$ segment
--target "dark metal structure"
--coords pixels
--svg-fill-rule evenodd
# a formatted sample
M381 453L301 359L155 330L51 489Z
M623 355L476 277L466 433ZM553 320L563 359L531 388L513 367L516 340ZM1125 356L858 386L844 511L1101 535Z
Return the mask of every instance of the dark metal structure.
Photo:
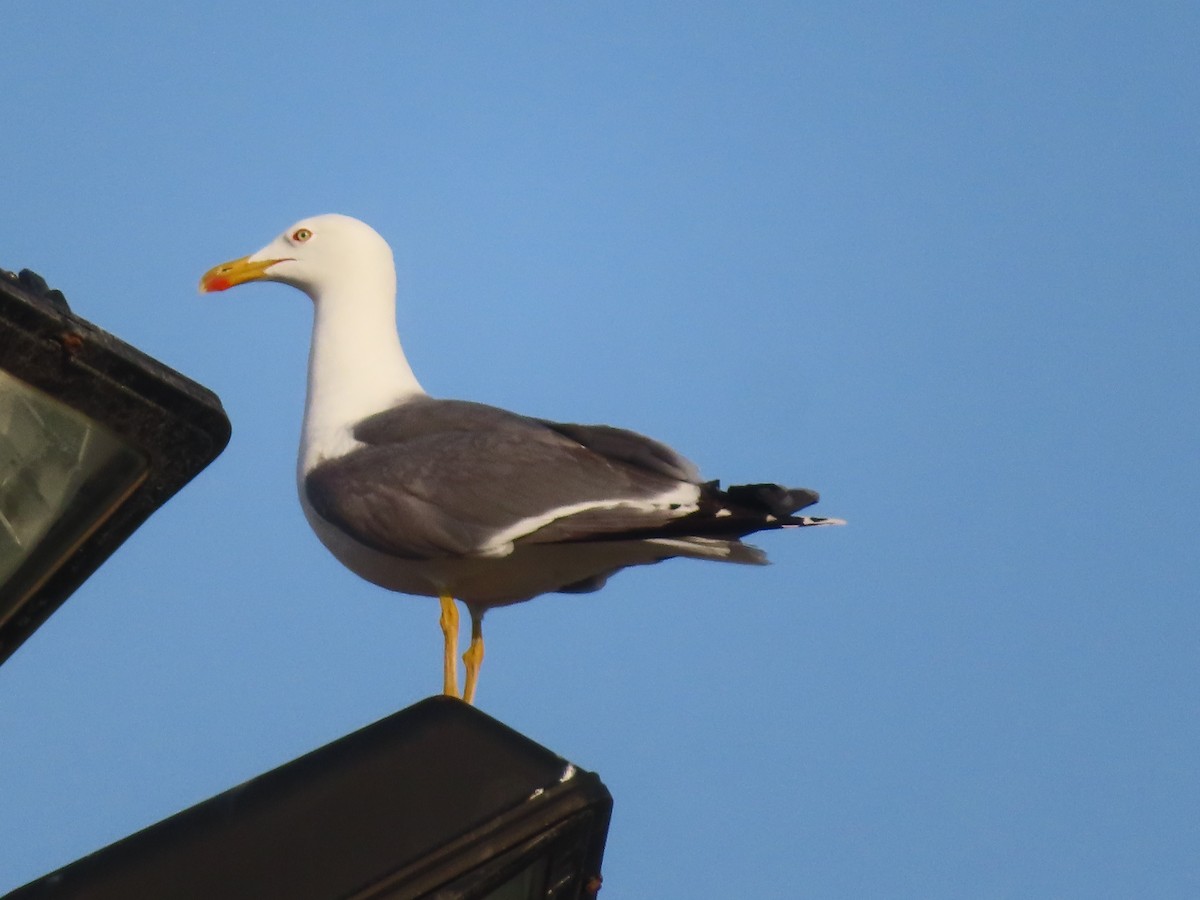
M131 836L8 894L7 900L174 898L181 900L264 900L448 898L575 900L594 897L600 886L600 866L611 810L611 797L596 775L575 768L556 755L459 700L439 696L428 699Z
M50 291L39 277L25 270L18 276L0 271L0 551L0 563L11 562L0 582L0 664L135 530L222 451L230 438L230 424L216 395L71 312L59 291Z

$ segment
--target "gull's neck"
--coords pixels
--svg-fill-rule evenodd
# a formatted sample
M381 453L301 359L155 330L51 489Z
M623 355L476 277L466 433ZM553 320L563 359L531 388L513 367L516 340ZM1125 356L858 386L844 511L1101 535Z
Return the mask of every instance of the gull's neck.
M299 464L301 477L323 459L339 456L358 445L351 433L353 425L369 415L388 409L408 398L425 394L406 360L396 329L394 276L374 284L344 284L314 296L314 319L308 371L308 383Z

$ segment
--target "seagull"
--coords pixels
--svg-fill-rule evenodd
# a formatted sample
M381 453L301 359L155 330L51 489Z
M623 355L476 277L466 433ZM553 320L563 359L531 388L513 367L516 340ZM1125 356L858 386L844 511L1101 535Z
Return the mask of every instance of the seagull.
M618 570L678 557L764 565L765 553L740 539L756 531L842 524L838 519L795 515L818 500L816 491L763 483L727 487L702 479L695 465L667 446L641 434L609 426L562 423L529 417L475 402L430 397L419 384L404 354L396 328L396 273L389 244L365 222L334 213L300 220L256 253L215 266L200 279L201 293L222 291L250 281L281 282L303 291L313 302L314 314L297 481L303 514L324 546L354 574L392 591L439 598L443 639L443 693L473 703L484 653L482 626L485 611L551 592L595 592ZM472 637L463 655L465 682L459 695L457 657L459 620L456 597L469 610Z

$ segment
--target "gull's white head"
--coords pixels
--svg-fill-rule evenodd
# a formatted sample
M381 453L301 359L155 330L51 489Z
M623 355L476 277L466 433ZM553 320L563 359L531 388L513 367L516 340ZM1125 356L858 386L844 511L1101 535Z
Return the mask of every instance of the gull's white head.
M275 281L291 285L303 291L316 301L329 296L345 293L382 293L390 299L395 292L395 272L391 248L376 231L361 221L344 215L328 214L304 219L294 224L255 254L216 265L201 278L199 288L202 293L222 291L239 284L252 281Z

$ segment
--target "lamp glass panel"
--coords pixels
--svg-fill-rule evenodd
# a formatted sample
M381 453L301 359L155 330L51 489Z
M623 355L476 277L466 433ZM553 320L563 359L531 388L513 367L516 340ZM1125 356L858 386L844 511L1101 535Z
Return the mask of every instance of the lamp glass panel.
M49 575L93 529L112 513L146 474L146 462L142 455L93 419L0 369L0 591L26 563L37 556ZM22 577L19 582L40 582L40 573L33 578Z

